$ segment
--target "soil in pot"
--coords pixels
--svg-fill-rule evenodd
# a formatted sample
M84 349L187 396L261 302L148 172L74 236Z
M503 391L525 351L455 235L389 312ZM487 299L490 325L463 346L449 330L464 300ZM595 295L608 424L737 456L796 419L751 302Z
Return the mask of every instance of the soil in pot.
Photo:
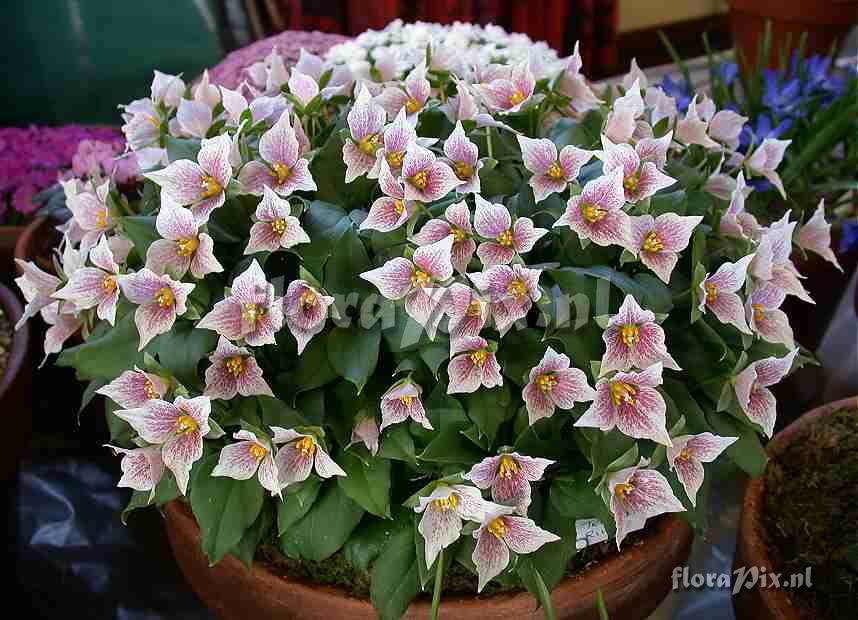
M763 521L763 531L775 572L789 575L804 572L809 566L812 586L797 588L792 592L792 600L806 618L853 618L858 604L858 461L858 409L842 409L810 425L790 442L768 466L766 476Z

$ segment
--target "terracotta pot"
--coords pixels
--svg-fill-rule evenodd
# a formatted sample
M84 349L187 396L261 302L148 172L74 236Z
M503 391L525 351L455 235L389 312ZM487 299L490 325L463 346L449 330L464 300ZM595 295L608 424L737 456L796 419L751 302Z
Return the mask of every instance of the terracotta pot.
M179 500L166 505L166 526L168 537L179 566L197 594L222 619L330 620L344 618L351 620L375 620L378 616L369 601L353 597L338 588L283 578L256 562L250 572L236 557L228 556L211 568L200 548L199 528L188 508ZM610 616L630 620L647 617L665 597L671 588L671 575L674 568L684 564L689 554L693 536L691 528L679 517L668 515L652 521L641 544L626 547L621 555L611 556L579 577L563 579L551 595L559 619L598 619L595 600L597 588L601 588ZM458 620L543 619L542 611L536 611L537 601L528 593L512 593L485 597L460 597L443 600L439 617ZM422 599L411 604L404 618L423 620L429 616L430 602Z
M55 230L57 223L53 220L41 216L34 219L24 227L23 232L19 235L15 244L14 258L26 261L34 261L41 268L49 273L53 273L52 250L57 247L61 239L60 233Z
M6 368L0 379L0 411L4 412L4 423L7 427L8 437L14 437L13 441L8 442L0 457L0 480L10 480L14 475L19 461L27 449L32 426L32 400L31 396L32 370L30 362L30 349L31 341L29 324L25 324L13 334L11 349ZM0 304L13 327L23 314L23 308L17 296L5 285L0 284Z
M827 54L834 43L842 44L850 29L858 20L858 2L853 0L738 0L730 0L731 27L735 46L741 50L750 67L756 67L759 44L763 37L767 20L771 21L772 42L770 55L766 66L773 67L779 63L780 49L789 43L795 49L802 34L807 33L805 49L806 54Z
M9 281L16 271L13 261L14 255L14 250L19 236L23 233L25 226L0 226L0 277L4 281Z
M749 481L744 496L733 569L757 567L760 571L775 572L764 537L763 517L765 497L765 475ZM793 605L788 591L780 588L756 588L743 590L733 596L733 604L738 620L802 620L803 617ZM783 452L788 445L809 426L834 412L847 407L858 407L858 396L827 404L811 410L777 434L767 447L768 456L773 459Z

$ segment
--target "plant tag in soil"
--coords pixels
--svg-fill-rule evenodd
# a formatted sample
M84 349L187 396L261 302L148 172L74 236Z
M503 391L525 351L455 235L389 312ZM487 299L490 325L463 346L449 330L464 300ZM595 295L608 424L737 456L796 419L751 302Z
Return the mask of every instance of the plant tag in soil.
M606 541L608 537L606 530L603 524L599 519L591 518L587 519L579 519L575 521L576 535L576 549L580 550L595 544Z

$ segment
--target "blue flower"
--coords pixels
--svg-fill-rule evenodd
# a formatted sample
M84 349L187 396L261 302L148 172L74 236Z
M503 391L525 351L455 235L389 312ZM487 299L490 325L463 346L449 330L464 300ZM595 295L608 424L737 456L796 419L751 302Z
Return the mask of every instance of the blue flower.
M687 110L692 98L692 90L690 84L682 78L674 79L669 75L665 75L662 79L660 86L667 95L673 97L676 101L677 109L684 114Z
M738 76L738 65L734 62L730 62L722 61L717 68L717 72L718 76L725 86L730 87L736 80Z
M839 248L840 253L847 253L858 247L858 219L851 219L842 221L842 233Z
M771 117L767 114L763 113L757 119L756 124L752 126L750 123L745 124L740 134L739 139L740 144L739 151L746 152L752 140L752 138L757 145L767 138L779 138L791 129L793 125L793 121L789 119L781 120L777 125L773 125Z
M765 70L763 74L764 85L763 104L778 116L787 116L795 114L800 116L804 114L801 104L802 100L802 82L797 78L786 79L785 75L781 72L772 70Z

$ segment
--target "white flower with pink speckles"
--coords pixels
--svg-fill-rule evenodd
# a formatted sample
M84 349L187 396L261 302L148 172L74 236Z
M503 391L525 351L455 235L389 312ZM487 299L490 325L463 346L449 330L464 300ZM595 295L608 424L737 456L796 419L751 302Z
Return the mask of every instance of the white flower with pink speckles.
M487 83L478 84L476 88L484 103L493 111L508 114L518 112L530 99L534 91L536 80L527 63L523 62L512 68L508 75L494 79Z
M210 474L215 477L227 477L239 480L247 480L257 474L260 485L274 496L282 497L281 492L282 487L278 477L278 470L274 460L274 455L272 446L267 439L261 439L253 432L246 430L241 430L233 433L233 438L239 440L222 448L219 457L218 463Z
M293 429L287 429L276 426L272 426L274 444L284 444L279 449L274 457L280 489L306 480L314 469L321 478L329 478L335 476L346 476L346 472L338 465L332 459L319 442L317 438L309 434L303 434Z
M638 465L620 470L607 477L607 489L610 495L610 509L614 517L617 529L616 534L617 549L620 549L621 543L629 533L643 529L648 519L666 513L686 511L683 505L675 496L667 479L660 473L652 469L645 469L647 461L643 458Z
M179 280L189 271L194 278L201 279L210 273L220 273L224 269L214 255L212 238L207 234L199 231L200 223L196 221L191 211L174 203L168 196L164 194L156 223L156 229L162 238L151 243L146 254L146 267L158 274L167 274Z
M266 186L274 190L277 194L286 197L297 191L315 191L317 186L309 170L308 160L301 157L300 144L296 132L293 128L289 111L285 111L275 125L263 134L259 141L259 159L246 163L237 177L247 192L257 195L262 195Z
M196 162L186 159L174 161L162 170L147 173L143 175L159 185L169 198L178 205L190 207L195 219L201 223L206 222L213 210L223 205L226 198L225 191L233 176L233 170L230 161L230 153L232 149L232 139L225 134L209 139L204 139Z
M464 480L469 480L480 489L491 489L492 499L499 504L512 507L516 513L526 516L531 500L531 490L530 483L541 480L546 468L555 463L555 461L543 458L537 458L521 455L516 451L486 458L474 465L468 473L463 476Z
M358 93L354 104L347 116L350 135L345 141L342 150L343 160L346 165L345 183L349 183L371 171L376 163L376 154L382 142L382 134L385 125L386 115L385 110L373 100L371 94L364 85Z
M479 195L475 195L476 205L474 220L474 227L479 235L488 240L481 243L477 249L477 254L486 268L496 265L509 264L517 254L527 253L532 250L536 242L547 233L547 229L534 227L533 221L526 217L517 218L513 224L511 215L505 205L489 203Z
M623 179L622 183L626 202L635 203L650 197L662 189L672 186L677 180L660 171L655 161L644 161L637 149L627 144L614 144L604 136L602 138L603 150L596 152L597 157L603 162L603 171L606 175L615 169L621 169L623 173ZM654 160L660 156L654 147L651 155ZM652 145L654 140L643 145Z
M401 177L405 187L405 199L418 201L426 203L433 202L446 196L450 191L463 184L461 180L457 178L451 167L442 161L437 160L433 152L415 143L410 145L403 160Z
M588 383L585 374L579 369L572 367L570 359L567 355L559 353L548 347L541 360L529 373L528 382L523 389L522 394L528 414L529 425L533 425L539 420L553 415L556 407L567 410L571 409L579 402L592 401L597 394Z
M287 249L302 243L309 243L310 239L297 218L291 215L291 206L288 200L281 197L269 187L265 185L263 197L256 209L255 214L256 221L251 228L248 243L244 251L245 256L263 251L272 252L282 249Z
M781 163L787 148L793 140L780 140L772 138L766 138L745 161L745 165L749 172L763 176L778 189L782 197L786 198L785 192L782 181L776 170Z
M448 365L449 384L447 394L462 393L472 393L482 386L490 389L504 384L500 366L497 361L494 349L484 338L466 336L451 342L451 359Z
M233 281L231 293L228 297L216 303L211 311L197 324L197 328L210 329L233 341L243 339L248 345L257 346L275 343L275 333L281 329L283 320L282 298L275 298L274 286L268 282L258 262L254 259L250 266Z
M414 509L416 513L423 513L417 531L423 536L425 543L425 560L427 569L431 569L440 551L456 542L461 535L464 520L480 522L491 505L483 499L479 490L472 486L458 485L439 485L427 496L420 497L418 505Z
M559 92L570 99L566 112L569 117L581 114L598 107L602 102L593 92L585 77L580 72L583 63L579 51L579 42L576 41L573 53L566 61L565 68L558 81L556 86Z
M355 425L352 431L348 448L359 443L363 443L367 450L374 456L378 453L379 445L380 430L378 424L373 416L363 416Z
M457 193L464 194L470 193L478 194L481 190L479 173L483 166L483 162L479 160L478 146L470 141L464 131L461 122L457 121L454 130L444 142L444 152L457 178L464 183L456 187Z
M675 138L680 142L687 145L699 145L709 149L714 149L719 148L719 144L709 137L707 132L709 125L704 114L701 118L701 114L698 110L698 105L704 105L697 102L697 95L695 95L688 107L685 117L677 122L675 132Z
M671 446L671 440L666 427L666 403L656 387L662 383L662 363L657 363L641 372L619 372L609 378L600 379L596 385L596 394L593 404L575 423L576 427L598 428L606 432L616 428L623 434L636 439L649 439L665 446Z
M30 318L36 315L44 308L56 303L53 296L62 282L59 278L40 269L35 263L24 261L20 259L15 259L16 264L22 275L16 278L15 282L21 291L26 301L26 305L21 318L15 326L17 330Z
M519 135L517 138L521 149L523 161L525 168L532 173L529 183L533 191L535 202L539 203L552 194L565 191L569 183L577 178L581 168L585 164L593 157L593 152L570 145L563 147L558 154L556 145L549 139L534 139Z
M371 206L367 216L360 225L360 230L376 230L380 232L389 232L399 228L407 222L418 206L412 200L405 201L405 189L402 183L392 172L386 160L381 158L379 177L379 185L384 195L376 199Z
M648 214L631 218L631 242L628 249L634 254L664 282L669 283L673 271L678 261L680 252L687 247L694 230L703 220L702 216L681 216L674 213L664 213L654 218Z
M173 472L180 492L184 495L187 489L191 467L203 455L203 437L210 431L209 418L211 407L210 400L204 396L188 399L180 396L172 403L162 400L151 400L139 408L115 411L115 415L129 423L144 441L159 446L164 465Z
M66 203L73 217L72 222L79 228L81 239L81 249L85 251L94 246L104 234L114 229L117 224L116 214L112 212L107 203L110 187L110 181L108 180L93 189L89 183L83 191L70 192L66 185Z
M622 210L625 203L625 194L623 184L623 169L617 168L610 173L586 183L581 194L571 197L568 202L564 214L555 222L554 226L568 226L582 239L587 239L600 246L618 245L625 247L629 244L631 237L631 227L629 215Z
M386 112L389 119L394 119L403 108L406 112L408 121L415 125L420 113L425 107L431 93L431 86L429 81L426 77L426 68L425 63L421 63L414 67L402 83L388 86L374 99Z
M782 358L772 357L765 358L751 363L735 377L734 388L739 404L750 421L759 425L769 438L773 435L777 414L775 397L768 388L780 382L789 372L799 349L795 349Z
M96 313L99 318L108 321L112 326L115 322L116 309L119 299L119 267L115 260L106 237L102 237L100 241L89 253L90 262L95 266L89 267L82 267L74 271L65 286L52 295L57 299L72 301L78 309L96 308Z
M742 288L746 280L748 268L755 255L751 254L733 263L728 262L721 265L713 275L708 274L700 284L698 295L700 312L711 310L720 322L733 325L740 331L747 334L751 333L747 325L743 303L737 292Z
M299 356L312 338L323 330L328 316L328 309L335 301L333 297L322 294L306 281L298 279L290 283L283 298L283 314L288 329L296 339Z
M490 300L492 314L496 327L502 336L509 330L516 321L525 317L534 303L543 296L538 284L542 269L530 269L518 264L510 265L496 265L481 273L472 273L467 275L479 291Z
M452 235L454 240L451 251L451 261L455 269L463 274L467 271L468 265L476 250L476 243L473 238L473 229L471 223L471 214L467 204L463 201L448 206L445 211L444 219L433 218L426 222L418 233L412 237L413 241L421 246L432 244Z
M786 314L780 307L786 297L786 293L783 289L772 282L759 282L750 293L745 305L747 322L752 332L768 342L783 344L790 349L794 347L793 332Z
M613 371L625 371L632 368L645 369L660 361L666 369L681 370L666 348L664 330L656 321L653 311L643 310L632 295L627 295L617 314L611 317L602 337L607 349L600 363L600 374L604 375Z
M448 330L451 342L464 337L475 337L479 335L486 323L490 314L489 303L483 299L471 288L461 283L453 283L447 290L447 303L446 312L449 317Z
M175 280L167 275L159 275L144 267L140 271L127 275L118 276L119 286L127 299L138 306L135 312L135 321L140 337L139 349L143 350L154 337L168 331L173 327L176 317L184 314L188 308L186 304L189 293L195 288L195 284L183 283Z
M361 274L360 277L375 285L384 298L394 300L405 299L405 309L408 315L425 328L429 338L433 340L438 324L443 316L446 290L437 285L447 280L454 274L450 256L455 238L451 235L435 243L419 247L414 251L413 261L400 257L389 260L383 266Z
M116 455L122 455L120 466L123 473L116 487L129 488L136 491L151 491L148 500L149 504L154 497L156 488L163 476L165 468L162 456L161 446L157 445L131 449L127 449L105 443L105 447L111 448Z
M429 430L433 428L427 417L421 398L422 388L410 379L404 379L391 386L381 398L380 406L382 417L382 422L378 431L383 431L388 426L412 420Z
M840 265L836 256L831 248L831 224L825 218L824 199L821 199L811 218L799 229L797 244L804 250L816 253L842 271L844 270Z
M751 190L747 188L743 171L739 171L735 182L735 186L730 195L730 202L728 208L720 219L719 232L724 236L742 239L755 239L759 236L760 227L755 217L746 211L745 206L746 197Z
M112 400L121 407L125 409L140 408L150 400L163 399L167 391L168 382L153 373L146 372L136 367L132 370L127 370L108 384L100 388L96 392Z
M410 145L416 143L427 146L436 141L432 139L418 138L414 126L407 120L405 109L402 108L391 123L384 128L381 140L375 154L376 161L373 167L367 174L367 178L378 178L381 173L382 162L386 162L392 172L398 173L401 169L404 157Z
M696 506L696 496L703 483L704 477L703 463L709 463L713 461L726 449L739 438L733 437L721 437L708 432L696 435L684 435L673 438L673 446L667 448L667 458L671 468L675 471L686 492L692 506Z
M476 567L478 576L478 592L482 591L486 584L502 572L509 564L511 551L519 555L535 552L545 544L561 540L560 537L537 526L533 520L525 517L511 515L512 508L503 506L493 506L487 510L479 528L471 534L477 541L471 558Z
M205 373L205 386L204 395L214 399L230 400L238 395L247 397L257 395L274 396L263 376L262 370L247 348L234 345L221 335L216 349L209 357L211 364Z

